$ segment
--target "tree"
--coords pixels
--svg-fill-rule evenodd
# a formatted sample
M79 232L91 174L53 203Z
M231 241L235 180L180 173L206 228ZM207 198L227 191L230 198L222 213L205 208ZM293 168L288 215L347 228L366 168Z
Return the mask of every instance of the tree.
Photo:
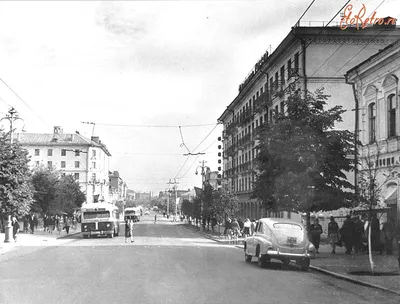
M55 197L54 201L50 204L49 209L50 213L54 214L58 214L65 213L72 215L75 209L81 207L83 203L86 199L85 194L80 190L80 186L79 184L72 175L67 175L60 178L55 187Z
M2 222L2 226L4 228L3 221L7 215L15 214L16 215L24 215L28 213L33 199L33 194L30 182L30 170L28 164L29 160L28 155L28 151L24 149L18 144L10 144L8 133L0 133L0 217Z
M354 134L348 131L334 130L335 123L342 121L341 115L345 112L339 105L325 111L328 96L323 94L322 90L318 90L313 94L309 92L302 92L298 90L290 94L285 104L287 109L286 113L275 113L274 122L264 125L260 138L257 166L258 172L254 187L253 196L262 201L265 209L307 212L323 210L331 210L350 205L354 196L349 190L354 188L347 180L344 172L354 170L354 160L347 156L354 155Z
M193 216L194 206L192 202L186 199L185 198L182 202L181 210L183 214Z
M214 211L215 216L219 219L220 222L228 217L232 219L239 210L239 201L237 197L231 193L228 189L224 188L222 188L217 191L216 192L215 200L217 203L215 204Z
M32 183L34 190L34 202L32 206L32 211L37 212L43 214L47 214L51 211L49 209L56 196L56 186L58 182L60 177L59 172L47 167L42 166L34 169L32 177Z
M398 181L400 176L398 172L389 169L388 173L381 173L381 178L379 178L379 169L378 165L380 158L380 150L378 145L376 142L376 153L371 153L369 145L367 146L366 155L360 158L361 169L358 176L359 186L359 206L367 209L369 217L368 234L368 243L369 259L371 271L373 274L375 271L375 265L372 256L371 226L371 220L375 211L374 210L381 199L381 192L384 185L391 180Z

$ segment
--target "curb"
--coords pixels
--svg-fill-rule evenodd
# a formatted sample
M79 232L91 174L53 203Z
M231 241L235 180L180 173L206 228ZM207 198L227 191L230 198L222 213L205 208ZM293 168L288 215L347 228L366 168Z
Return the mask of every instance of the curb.
M65 238L79 234L81 234L81 232L76 232L72 233L62 236L55 238L57 239L61 239Z
M348 281L352 283L368 287L370 287L392 293L397 295L400 296L400 292L395 291L382 286L377 285L370 283L365 282L360 280L354 279L348 276L339 274L319 267L310 265L310 269L338 278L344 280Z
M392 293L396 295L400 296L400 292L395 291L382 286L377 285L370 283L364 282L360 280L354 279L348 276L339 274L328 270L326 270L316 266L310 265L309 268L315 271L328 275L356 284L381 290ZM186 228L199 233L209 239L211 239L219 243L224 243L221 241L213 238L205 233L196 230L189 227L184 227ZM244 249L243 245L236 245L235 247L240 249Z

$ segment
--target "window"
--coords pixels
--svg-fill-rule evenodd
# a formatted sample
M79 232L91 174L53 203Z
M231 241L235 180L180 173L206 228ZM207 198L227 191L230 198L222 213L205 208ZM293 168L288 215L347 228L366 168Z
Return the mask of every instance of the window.
M77 149L75 151L75 156L80 156L80 151L81 150Z
M48 161L47 164L48 168L52 168L52 161Z
M61 161L61 168L65 168L66 166L66 162L65 161Z
M96 173L92 173L92 180L95 181L96 179Z
M74 176L75 180L79 180L79 173L74 173Z
M79 161L75 161L75 168L79 168L80 166L80 162Z
M273 90L273 77L271 77L270 80L270 91L272 94Z
M391 137L396 136L396 109L395 96L396 95L393 94L389 95L387 104L388 106L388 137Z
M263 125L263 117L261 115L260 120L260 125Z
M260 94L263 94L263 87L261 87L260 92Z
M280 105L280 110L281 114L284 114L284 102L281 102Z
M287 63L288 78L288 79L291 78L291 73L292 63L290 58Z
M281 84L284 84L285 82L285 66L282 66L280 70L280 78Z
M39 161L35 161L35 165L38 166L39 166Z
M368 113L369 119L369 141L370 143L374 143L376 140L376 105L375 103L371 103L368 107L369 107L369 115Z
M61 156L66 156L66 149L61 149Z
M96 150L92 150L92 157L96 157Z
M47 155L49 156L52 156L52 151L53 153L52 149L48 149L47 153L48 151Z
M294 66L295 72L298 72L299 68L299 53L297 52L294 57Z
M92 168L96 168L96 162L92 162Z
M35 149L35 156L39 156L40 154L40 150L39 149Z

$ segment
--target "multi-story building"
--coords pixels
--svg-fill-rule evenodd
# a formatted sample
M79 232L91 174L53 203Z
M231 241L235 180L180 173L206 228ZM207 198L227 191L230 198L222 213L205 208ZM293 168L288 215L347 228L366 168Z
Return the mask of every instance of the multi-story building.
M126 183L122 180L118 171L112 171L114 172L109 172L109 196L112 203L123 202L123 205L127 197L127 187Z
M209 167L206 167L206 169L204 175L204 182L202 183L210 185L214 190L218 190L219 186L218 181L220 180L218 171L211 171Z
M111 155L108 149L99 139L99 137L86 138L77 132L73 134L63 133L62 128L57 126L52 134L32 133L14 133L14 139L20 143L29 152L31 168L42 166L53 168L60 171L64 175L73 175L80 185L82 190L86 195L86 202L89 203L99 201L104 201L109 202L109 194L108 187L109 179L108 175L109 171L109 164Z
M349 68L361 62L376 52L400 38L400 30L395 26L373 26L360 30L354 27L350 27L343 31L340 27L309 27L297 26L292 28L290 32L275 50L270 55L267 51L256 64L240 86L238 95L227 107L218 120L224 124L223 139L223 181L239 199L242 205L238 217L258 218L264 216L291 217L291 213L281 212L273 214L266 210L260 209L263 203L251 198L256 170L254 161L258 154L257 146L258 142L257 138L263 125L273 122L274 112L285 112L285 101L290 91L299 89L313 92L317 89L324 88L324 93L331 96L327 103L329 107L340 105L348 110L343 116L343 122L335 127L355 131L353 94L351 87L346 83L344 75Z
M348 81L354 89L357 128L357 133L361 144L358 148L360 163L358 172L366 176L371 175L372 179L376 178L377 187L381 188L379 205L390 208L389 214L400 220L400 205L398 201L400 197L399 177L400 169L400 101L399 97L400 61L400 39L367 59L347 72L346 76Z

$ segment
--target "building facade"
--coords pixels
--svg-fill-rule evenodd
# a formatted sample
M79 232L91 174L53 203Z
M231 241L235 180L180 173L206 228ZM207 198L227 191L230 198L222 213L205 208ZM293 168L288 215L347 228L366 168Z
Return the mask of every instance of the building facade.
M81 189L86 194L86 203L90 203L98 201L104 201L109 202L109 193L108 188L109 180L108 176L110 159L111 155L108 149L99 139L99 137L86 138L78 133L72 134L63 133L62 128L57 126L52 134L32 133L13 133L14 139L26 149L27 149L30 157L30 165L32 169L43 166L55 169L60 171L62 175L73 175L75 179L79 182Z
M400 30L395 26L390 27L376 26L358 30L353 27L343 30L338 27L304 27L298 26L293 28L272 54L266 52L256 64L240 86L238 95L227 107L218 120L224 125L223 137L223 181L230 191L237 195L242 205L238 217L259 218L264 216L285 217L292 217L292 213L284 212L272 212L261 208L262 202L251 198L253 184L256 174L255 160L258 154L258 137L264 124L273 123L274 112L285 112L285 101L289 93L293 90L307 90L313 92L318 89L324 88L324 93L331 96L327 103L330 108L339 105L348 110L343 116L343 121L335 127L355 131L353 94L351 87L347 84L344 75L347 70L393 42L400 38ZM349 175L348 179L354 182L354 176Z
M357 127L360 145L358 147L359 160L358 175L371 173L376 174L377 185L381 188L379 206L389 208L389 215L400 220L399 188L400 158L400 101L399 97L400 61L400 39L353 68L346 75L348 83L352 85L354 92L358 125Z
M120 201L122 205L125 205L125 202L127 198L127 186L126 184L120 176L119 172L117 171L112 171L114 172L109 172L109 193L110 201L115 204Z

